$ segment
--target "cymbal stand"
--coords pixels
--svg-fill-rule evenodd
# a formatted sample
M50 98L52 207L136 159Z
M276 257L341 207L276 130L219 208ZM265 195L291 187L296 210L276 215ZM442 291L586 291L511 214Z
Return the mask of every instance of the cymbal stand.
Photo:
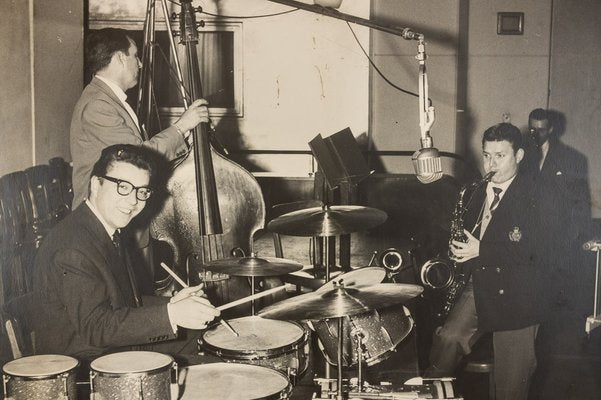
M363 340L365 336L361 330L355 329L352 333L356 340L357 345L358 363L358 393L362 393L362 374L363 352Z

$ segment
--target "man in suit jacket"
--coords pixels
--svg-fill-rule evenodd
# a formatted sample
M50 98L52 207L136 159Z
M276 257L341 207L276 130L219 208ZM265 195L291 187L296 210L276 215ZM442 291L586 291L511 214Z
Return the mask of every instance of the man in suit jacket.
M132 345L153 343L176 338L177 326L193 329L201 329L219 313L202 295L199 287L184 289L171 299L164 297L144 296L136 290L141 284L141 276L135 274L122 248L112 240L144 207L152 192L152 176L155 166L146 149L133 145L113 145L103 150L100 159L95 163L90 180L90 197L61 222L47 235L36 255L34 273L34 291L39 313L35 319L37 347L39 352L70 355L83 360L89 360L101 354Z
M581 246L593 236L591 209L591 197L588 179L588 164L585 156L574 149L561 142L558 137L561 124L558 112L536 108L529 115L529 133L530 139L529 156L531 160L527 165L529 172L535 174L562 200L553 217L563 220L564 228L561 233L561 238L566 245L555 277L558 305L567 302L571 306L578 306L581 312L592 300L592 287L583 288L594 279L586 267L594 265L594 261L587 260Z
M148 139L133 110L126 101L126 91L136 85L141 65L136 44L123 29L105 28L90 35L87 45L86 62L90 71L94 76L92 80L84 89L73 111L70 132L70 147L73 164L73 208L78 207L88 195L88 187L92 165L98 158L102 149L113 144L124 143L148 146L172 160L186 153L187 148L185 140L189 131L200 123L208 121L208 111L204 100L195 100L173 125Z
M465 201L468 210L464 216L467 242L453 241L451 249L454 259L472 276L443 326L435 332L430 358L432 366L425 374L433 376L448 376L453 374L462 357L471 351L471 347L483 332L493 332L495 386L497 400L518 400L527 398L530 378L536 367L536 361L534 344L538 326L545 316L548 304L545 293L545 271L553 258L549 236L554 226L546 225L545 214L553 205L530 175L518 174L518 167L524 156L520 130L511 124L502 123L485 130L483 137L483 160L485 173L494 172L490 182L477 188Z

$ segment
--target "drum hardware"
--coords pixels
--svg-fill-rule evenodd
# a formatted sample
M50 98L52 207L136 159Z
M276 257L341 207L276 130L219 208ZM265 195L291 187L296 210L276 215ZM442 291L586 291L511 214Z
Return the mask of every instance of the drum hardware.
M272 232L293 236L335 236L347 234L372 228L381 224L387 219L387 214L383 211L374 208L348 205L344 206L333 206L325 205L321 207L316 207L295 211L279 216L268 223L268 230Z
M457 397L453 385L454 378L443 378L427 379L419 377L410 379L401 385L392 385L389 383L383 382L378 385L372 385L366 382L359 384L358 378L353 378L346 380L343 390L348 399L369 400L404 400L437 399L463 400L463 397ZM333 379L316 378L315 381L319 387L319 394L315 393L313 399L318 400L331 400L336 399L338 388L338 382Z
M285 275L302 269L302 264L287 259L270 257L259 257L253 252L250 257L220 259L208 262L202 265L202 268L207 271L236 276L250 277L251 283L251 295L255 294L255 276L264 277ZM255 299L251 297L251 315L255 315Z
M306 319L322 319L337 318L337 339L338 344L337 357L337 383L336 400L343 400L343 385L342 374L344 366L343 357L344 324L342 317L355 315L378 308L405 302L418 295L423 291L422 287L416 285L400 284L378 284L345 288L344 282L332 282L333 288L318 292L309 293L284 300L269 306L260 311L259 315L266 318L299 320Z
M235 338L227 334L221 326L216 326L204 332L201 339L201 348L205 352L218 357L225 362L252 364L272 368L285 374L293 383L307 370L310 348L310 333L306 328L295 322L264 319L256 316L249 316L230 320L233 327L240 333L240 337Z
M72 357L60 355L36 355L19 358L6 363L3 367L3 380L4 398L14 400L43 400L48 399L77 400L76 381L76 370L79 365L78 361Z
M372 285L345 287L344 283L336 284L332 289L303 294L277 302L260 310L258 315L267 318L290 320L318 320L348 316L364 313L372 310L406 302L422 293L423 288L419 285L391 283L383 283Z
M294 236L324 237L325 281L330 281L330 250L329 237L343 235L372 228L384 222L387 218L387 214L383 211L374 208L348 205L344 206L336 206L324 205L320 207L314 207L295 211L281 215L268 223L268 230L275 233Z

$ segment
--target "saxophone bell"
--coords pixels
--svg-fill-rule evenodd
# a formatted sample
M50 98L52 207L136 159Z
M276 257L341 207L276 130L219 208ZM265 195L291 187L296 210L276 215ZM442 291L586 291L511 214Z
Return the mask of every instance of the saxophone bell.
M420 278L423 284L428 287L434 289L446 289L454 282L455 276L453 263L447 258L436 257L425 262L422 266L420 272Z

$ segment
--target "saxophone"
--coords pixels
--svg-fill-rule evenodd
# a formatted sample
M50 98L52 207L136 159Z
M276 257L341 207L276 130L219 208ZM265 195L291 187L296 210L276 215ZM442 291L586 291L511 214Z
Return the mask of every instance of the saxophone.
M427 261L422 267L420 273L421 279L425 286L435 289L446 289L445 299L442 308L436 313L436 317L442 324L448 315L459 297L462 293L467 282L467 277L463 269L453 260L451 251L452 241L456 241L467 242L467 237L464 232L464 216L467 209L465 202L465 196L469 189L472 195L477 188L491 179L495 172L490 172L482 178L463 186L458 194L451 220L450 232L447 255L446 257L438 257Z

